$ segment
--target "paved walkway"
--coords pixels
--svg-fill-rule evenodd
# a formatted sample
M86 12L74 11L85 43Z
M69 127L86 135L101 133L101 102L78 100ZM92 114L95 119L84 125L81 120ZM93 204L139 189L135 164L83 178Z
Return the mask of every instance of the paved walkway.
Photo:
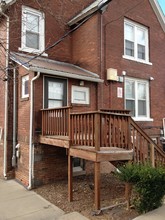
M145 214L137 217L134 219L132 220L165 220L165 203L163 206L159 208Z
M0 179L0 220L89 220L77 212L68 213L70 214L65 214L64 211L55 206L37 194L35 192L26 190L25 188L16 182L17 181L11 180L6 181Z

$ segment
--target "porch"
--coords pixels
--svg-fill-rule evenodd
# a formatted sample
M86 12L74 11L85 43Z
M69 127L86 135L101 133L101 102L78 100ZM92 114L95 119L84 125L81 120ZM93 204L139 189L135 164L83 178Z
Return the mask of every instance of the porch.
M94 181L95 185L95 205L96 209L100 209L100 162L107 161L113 162L134 160L136 162L140 162L151 161L153 166L156 166L158 163L165 164L165 155L162 149L153 142L150 138L131 118L128 111L122 110L112 110L104 109L97 111L74 113L71 107L61 107L63 108L49 109L42 109L42 134L39 141L43 144L47 144L53 146L66 148L68 153L68 185L69 201L72 201L73 197L72 190L72 158L76 157L94 162L94 169L95 177Z

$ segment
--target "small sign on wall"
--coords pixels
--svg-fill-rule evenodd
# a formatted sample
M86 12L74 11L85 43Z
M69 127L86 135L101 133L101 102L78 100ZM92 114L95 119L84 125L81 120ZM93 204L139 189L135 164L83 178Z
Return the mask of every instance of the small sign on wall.
M123 98L123 88L121 87L117 87L117 97L119 98Z

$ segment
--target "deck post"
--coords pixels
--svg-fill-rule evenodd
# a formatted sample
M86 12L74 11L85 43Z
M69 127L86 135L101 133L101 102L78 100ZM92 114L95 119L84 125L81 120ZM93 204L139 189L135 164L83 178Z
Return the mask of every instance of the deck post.
M95 162L95 175L94 180L95 198L95 206L96 210L100 210L100 162Z
M72 163L72 156L70 156L70 152L68 152L68 200L69 202L73 201L73 192L72 187L73 189L72 184L73 186L72 179L72 174L73 170Z

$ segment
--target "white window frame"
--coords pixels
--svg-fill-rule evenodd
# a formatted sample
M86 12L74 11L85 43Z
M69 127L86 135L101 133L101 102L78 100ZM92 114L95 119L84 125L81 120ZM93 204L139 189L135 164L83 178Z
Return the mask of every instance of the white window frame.
M151 119L150 116L150 107L149 90L149 81L147 80L138 79L136 78L126 77L125 80L125 85L126 85L126 81L131 81L135 83L135 100L134 98L135 102L135 116L132 118L136 121L153 121L152 117ZM146 116L139 116L138 113L138 83L142 83L146 85ZM125 109L126 107L126 86L125 87Z
M139 62L151 65L153 64L150 62L149 61L149 39L148 28L137 23L131 21L127 19L125 19L124 22L124 53L123 58ZM126 42L125 44L126 40L125 31L126 25L129 25L133 27L133 36L134 40L133 38L134 46L134 56L130 56L126 54ZM137 30L140 29L143 31L144 31L145 35L145 59L142 59L138 58L138 49L137 44L138 46L137 37Z
M88 87L74 86L72 86L72 91L71 102L74 104L90 104L90 91ZM76 96L76 92L81 92L85 94L85 99L83 100L77 98Z
M24 98L28 98L29 96L29 75L24 75L26 76L22 76L21 88L22 94L21 92L22 96L20 97ZM25 91L26 87L25 89L25 82L28 81L28 92L26 95Z
M45 17L44 13L39 11L32 8L26 7L27 6L22 6L22 29L21 44L21 48L19 48L19 50L31 53L35 53L37 54L43 52L45 49ZM39 17L39 49L31 48L26 46L26 14L28 13ZM45 53L41 54L47 56L47 54Z

